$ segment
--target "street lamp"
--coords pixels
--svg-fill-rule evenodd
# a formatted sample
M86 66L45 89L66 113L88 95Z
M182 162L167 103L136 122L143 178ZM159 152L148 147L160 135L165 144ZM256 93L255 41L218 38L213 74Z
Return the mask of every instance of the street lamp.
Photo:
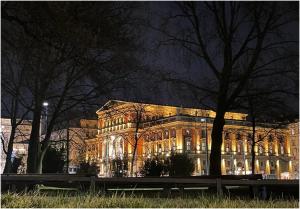
M47 132L47 122L48 124L47 120L48 116L47 118L48 114L48 107L49 103L46 101L44 102L43 103L43 107L45 107L45 129Z
M208 158L209 160L208 155L208 144L207 129L207 118L201 118L201 122L205 122L206 131L205 132L206 146L206 174L209 175L209 169Z

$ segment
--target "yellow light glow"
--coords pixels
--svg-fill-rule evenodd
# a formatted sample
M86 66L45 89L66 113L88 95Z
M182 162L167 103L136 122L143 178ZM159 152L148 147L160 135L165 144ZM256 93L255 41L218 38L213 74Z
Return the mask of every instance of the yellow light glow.
M225 175L226 173L225 160L226 159L222 159L221 164L221 169L222 175Z
M267 160L266 163L266 174L270 174L270 167L269 160Z

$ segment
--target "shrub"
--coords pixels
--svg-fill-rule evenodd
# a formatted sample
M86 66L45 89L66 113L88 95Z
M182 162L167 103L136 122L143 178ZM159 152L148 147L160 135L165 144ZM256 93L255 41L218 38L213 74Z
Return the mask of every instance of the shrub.
M78 168L77 174L81 175L92 176L97 176L97 175L99 171L98 166L97 167L96 163L91 163L91 164L86 162L82 162L80 165L79 170Z
M128 167L128 160L126 157L122 159L121 158L117 158L112 160L112 168L113 176L118 177L122 177L127 175Z
M168 165L169 175L172 176L190 176L194 170L194 164L192 160L186 155L188 154L180 154L176 153L171 155L169 161L169 167Z
M142 174L145 176L161 176L164 170L164 165L162 161L157 158L152 158L154 159L147 159L144 163L143 169L142 170Z
M45 154L45 156L43 160L42 172L45 173L63 173L64 165L65 165L64 154L64 150L62 149L58 149L51 147L49 147Z

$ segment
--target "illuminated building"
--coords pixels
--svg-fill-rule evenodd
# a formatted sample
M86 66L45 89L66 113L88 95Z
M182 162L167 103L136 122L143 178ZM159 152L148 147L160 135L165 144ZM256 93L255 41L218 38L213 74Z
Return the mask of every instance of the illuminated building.
M57 149L63 148L66 152L64 153L66 164L66 168L68 169L68 173L72 174L76 173L79 167L80 163L85 161L85 157L84 153L86 152L85 140L88 139L95 138L97 133L97 120L83 119L79 119L75 120L72 120L65 124L60 124L51 134L51 146ZM68 163L67 161L68 158Z
M65 157L69 159L69 173L75 173L78 168L81 161L85 161L85 157L84 154L86 150L85 141L87 139L96 137L97 131L97 120L79 119L70 121L66 124L57 124L54 131L51 134L50 142L51 147L58 149L64 148L66 150ZM28 141L30 137L31 131L31 121L23 120L21 124L18 126L15 137L13 147L13 157L22 157L22 166L18 169L20 173L26 173L28 150ZM1 137L3 141L1 141L1 146L4 141L4 146L6 147L11 133L11 124L10 119L6 118L1 118ZM1 147L1 173L3 172L6 160L6 156ZM46 135L41 135L42 140ZM69 151L67 154L67 149Z
M21 165L18 171L18 172L22 173L26 173L26 168L28 148L28 140L30 136L31 130L31 121L27 120L23 120L20 125L17 126L13 147L12 158L22 158L22 167ZM11 119L7 118L1 118L1 168L1 172L2 174L5 166L6 159L6 155L3 150L3 146L7 149L8 142L11 134Z
M215 115L214 111L201 109L177 107L160 105L127 102L115 100L111 100L96 112L98 116L98 132L97 137L86 140L87 147L86 159L98 163L100 170L100 176L112 176L112 161L117 158L128 157L128 164L130 164L134 147L134 135L136 132L138 107L143 109L138 132L139 137L136 155L136 162L134 165L134 171L138 172L141 168L145 159L155 156L166 158L173 152L182 153L187 153L190 158L194 161L195 167L194 175L202 175L206 173L206 148L210 154L211 146L211 137L212 125ZM288 175L292 172L293 163L290 153L290 137L288 128L277 129L276 124L258 123L256 129L256 139L261 141L255 144L256 163L255 161L256 173L263 173L270 178L277 178ZM245 120L248 114L228 112L225 116L226 120L223 133L222 154L222 174L251 174L251 123Z
M299 121L298 121L294 123L291 123L288 125L289 133L291 143L291 147L292 165L292 174L291 178L299 179Z

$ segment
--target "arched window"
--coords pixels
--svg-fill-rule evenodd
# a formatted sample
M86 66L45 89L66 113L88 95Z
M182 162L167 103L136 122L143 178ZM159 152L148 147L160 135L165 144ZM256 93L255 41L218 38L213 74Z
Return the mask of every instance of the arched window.
M236 136L236 138L239 142L241 139L241 134L238 132Z
M259 153L259 154L263 154L263 148L262 143L259 143L258 147L259 151L258 149Z
M169 139L169 131L168 130L164 130L164 139Z
M225 132L224 137L225 140L230 140L229 133L227 132Z
M176 130L175 129L171 129L171 138L176 138Z
M280 152L280 154L284 154L285 153L284 148L284 137L283 136L279 136Z
M186 137L185 139L186 151L191 151L192 149L192 142L190 141L192 141L190 137Z
M201 138L206 138L206 129L204 128L202 129L201 130Z
M176 138L172 138L172 151L176 151L177 146L176 145Z
M230 146L230 142L231 141L227 140L225 142L225 150L226 152L230 152L231 151Z

